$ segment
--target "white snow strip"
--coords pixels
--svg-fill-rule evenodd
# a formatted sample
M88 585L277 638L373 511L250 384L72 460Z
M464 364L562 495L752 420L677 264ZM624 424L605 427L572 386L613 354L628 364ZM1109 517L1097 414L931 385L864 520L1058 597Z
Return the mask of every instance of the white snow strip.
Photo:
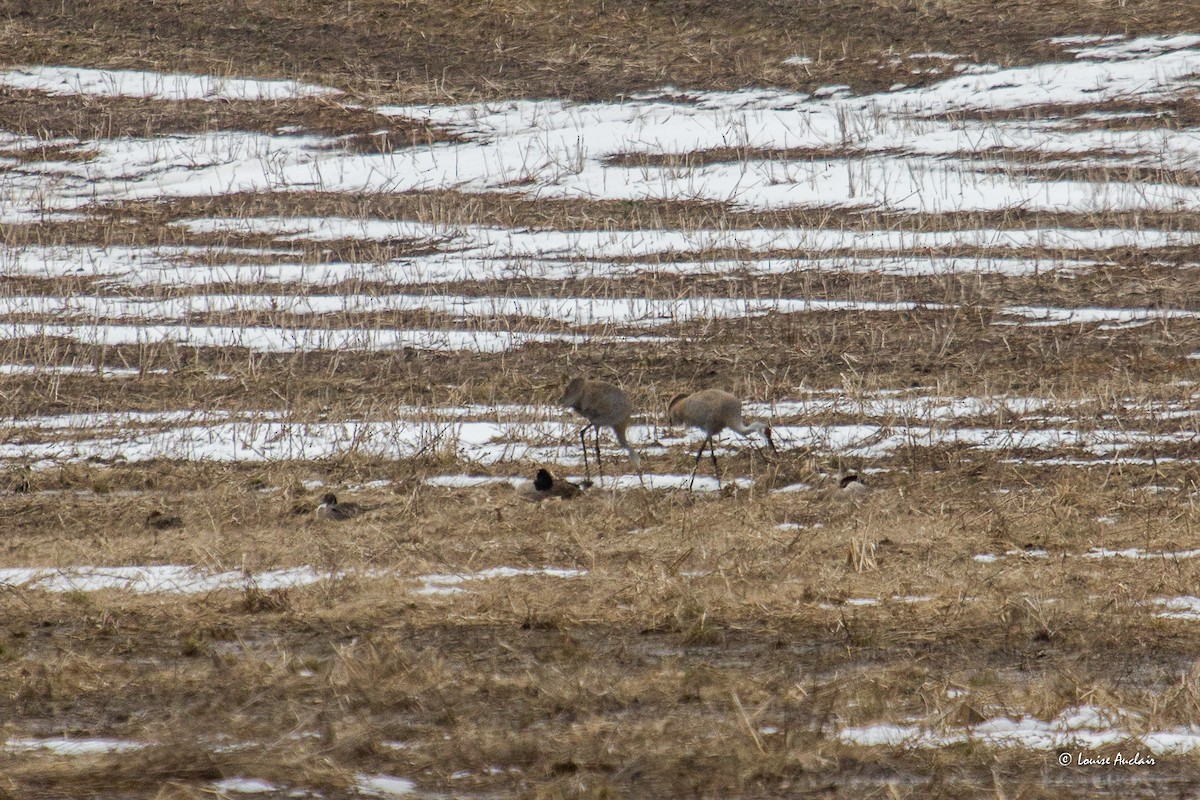
M137 462L161 458L234 462L325 459L353 454L396 458L432 450L485 466L508 462L579 464L575 420L564 411L559 418L522 421L464 420L460 417L369 421L312 422L286 421L278 412L262 412L242 419L230 414L194 414L190 412L97 414L12 419L7 440L0 445L0 460L68 462L93 458ZM1036 451L1075 448L1095 454L1118 455L1131 446L1193 441L1192 431L1156 433L1125 429L1034 429L930 426L893 419L884 424L774 425L774 434L779 447L803 446L850 455L881 457L903 447L953 445L992 450ZM694 447L702 434L669 435L652 426L634 425L629 438L647 456L675 446ZM686 487L687 475L623 475L598 482L601 487L666 489ZM739 437L727 437L722 453L748 445ZM705 477L697 476L696 489L710 488Z
M79 566L56 568L0 568L0 584L30 590L56 592L119 590L140 594L155 593L186 594L253 588L269 590L303 587L319 581L345 578L347 573L319 572L311 567L274 570L251 574L233 571L210 573L191 565L134 567L124 566L97 567ZM496 567L475 572L440 575L424 575L411 578L427 587L455 585L470 581L529 576L545 576L561 578L583 577L589 573L582 570L547 567L543 568ZM363 574L375 578L394 576L391 572L377 570Z
M1170 561L1200 557L1200 549L1173 551L1146 551L1136 548L1131 548L1120 550L1110 550L1105 548L1095 547L1082 556L1086 558L1122 558L1138 560L1161 560Z
M338 89L302 84L292 80L259 80L217 77L209 75L176 74L145 71L92 69L72 67L23 66L0 73L0 85L54 95L83 95L103 97L134 97L169 101L192 100L244 100L271 101L340 94Z
M22 275L51 278L79 277L96 278L106 287L189 287L290 284L300 287L325 287L345 283L374 283L396 285L423 285L449 282L514 279L551 280L628 277L642 275L760 275L808 272L874 274L909 276L975 274L1018 276L1052 273L1077 274L1095 266L1094 262L1076 259L1007 257L1002 255L959 256L903 255L852 255L828 258L759 258L634 262L590 260L587 252L565 252L543 257L476 254L456 249L467 240L467 235L451 251L394 260L383 263L370 262L237 264L238 255L249 252L271 252L222 249L147 247L23 246L19 248L0 246L0 272L12 276ZM218 263L193 263L201 257ZM1156 240L1153 235L1143 237L1151 246ZM815 253L836 248L814 248ZM1102 236L1094 243L1105 244ZM869 253L870 248L855 248Z
M268 337L281 329L264 327L228 328L175 327L161 324L204 314L284 314L306 316L388 313L426 313L446 315L458 323L516 317L549 320L578 327L599 326L652 327L713 319L738 319L765 315L825 312L894 313L919 310L938 311L952 308L937 303L825 299L696 297L675 299L412 295L296 295L202 294L159 299L141 297L55 296L0 297L0 316L27 316L50 320L92 323L139 322L138 330L160 329L170 339L173 331L186 331L186 343L195 344L195 331L258 332ZM1044 306L1009 306L996 309L999 316L1026 319L1031 325L1140 324L1156 321L1200 318L1200 310L1160 308L1063 308ZM487 352L511 349L529 341L575 341L570 335L514 332L490 333L459 332L479 339L471 345L453 344L455 331L409 331L410 341L391 345L433 349L471 349ZM0 323L0 338L14 338L39 334L5 332L29 330L45 323ZM389 349L385 344L354 348L343 345L337 349ZM233 344L258 349L274 349L278 347Z
M306 586L339 575L317 572L310 567L276 570L253 574L238 572L207 573L193 566L162 566L122 567L9 568L0 569L0 583L31 590L54 592L117 590L138 593L161 593L192 594L228 589L243 589L251 587L267 590Z
M391 312L422 312L448 315L456 321L517 317L552 320L576 326L611 325L650 327L699 319L731 318L824 311L899 312L921 307L936 309L941 306L909 302L701 297L678 299L627 298L581 298L427 295L272 295L220 294L212 295L187 295L164 300L144 297L52 296L0 297L0 316L27 315L58 320L164 322L184 319L201 314L288 314L298 316L360 314Z
M274 784L264 780L240 777L232 777L212 782L211 786L212 790L218 793L257 794L278 791L278 787Z
M852 744L912 748L939 748L966 742L1001 747L1015 747L1040 750L1089 749L1128 742L1141 748L1140 755L1190 752L1200 747L1200 727L1191 726L1164 731L1138 733L1116 726L1136 723L1137 715L1087 706L1066 710L1047 722L1027 715L1017 719L998 717L975 725L960 727L925 726L917 724L881 724L845 728L838 734L841 741ZM1124 759L1135 758L1134 752L1123 752Z
M144 749L146 744L124 740L97 738L55 738L29 739L9 739L0 744L0 749L16 752L30 752L45 751L56 755L73 756L127 752Z
M436 351L502 352L533 343L556 342L579 345L599 342L660 343L668 340L659 337L633 336L600 336L509 331L355 329L245 326L78 324L0 323L0 340L19 338L52 337L68 339L89 345L149 345L170 343L193 347L244 348L258 352L285 352L331 350L354 351L383 351L409 348Z
M564 231L550 230L518 230L481 226L448 227L404 221L344 218L275 217L221 218L194 219L177 223L192 232L276 236L280 242L353 240L372 241L404 240L439 245L465 259L585 259L589 260L646 259L661 256L727 251L766 253L795 250L817 255L843 251L857 254L906 252L927 253L932 250L966 247L1005 250L1033 248L1057 251L1176 247L1200 244L1200 232L1131 228L1071 229L1067 228L971 229L940 231L906 230L856 230L836 228L654 229Z
M1130 548L1119 550L1113 550L1101 547L1094 547L1087 552L1080 554L1063 554L1072 557L1079 557L1091 559L1120 558L1135 560L1157 560L1170 561L1200 557L1200 549L1173 551L1148 551L1137 548ZM976 561L982 563L992 563L1004 557L1039 558L1049 558L1049 553L1042 549L1013 549L1001 554L978 554L972 557Z
M397 797L411 794L416 788L412 781L401 778L383 775L373 775L361 773L357 776L356 788L361 793L377 797Z
M1052 406L1052 401L1042 398L1013 396L959 397L923 395L875 394L860 396L845 396L840 394L832 396L815 396L801 400L782 400L771 403L748 402L743 405L744 415L751 418L768 417L775 419L795 417L807 418L823 415L841 415L882 419L887 421L908 420L956 422L972 418L1001 417L1009 421L1013 416L1030 417Z
M974 561L981 563L993 563L1005 557L1011 557L1045 559L1050 557L1048 551L1041 549L1011 549L1002 554L978 554L972 557Z
M471 573L431 574L422 576L415 579L423 584L415 593L425 595L443 595L456 594L466 591L460 586L467 582L499 578L507 578L531 576L545 576L563 578L571 578L587 576L587 571L571 569L551 568L523 568L497 567Z
M1173 619L1192 620L1200 620L1200 597L1192 596L1181 596L1172 598L1155 598L1154 603L1165 609L1155 614L1156 617Z
M440 475L426 478L424 482L427 485L446 488L472 488L491 485L508 485L516 487L524 484L528 480L518 477L476 476L468 475Z
M115 367L96 365L58 364L0 364L0 375L24 375L45 376L52 375L75 376L94 376L106 378L117 378L136 377L143 374L162 375L170 374L168 369L153 369L143 371L137 368Z

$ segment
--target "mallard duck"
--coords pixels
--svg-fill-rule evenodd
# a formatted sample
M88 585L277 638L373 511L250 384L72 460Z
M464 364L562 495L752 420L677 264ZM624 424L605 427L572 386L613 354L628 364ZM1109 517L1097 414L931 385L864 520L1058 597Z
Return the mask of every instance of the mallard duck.
M532 483L524 488L523 493L527 499L535 502L551 498L570 499L578 496L583 491L582 487L569 481L554 478L548 470L543 468L538 470Z
M337 521L343 521L357 516L363 513L366 509L356 503L339 503L335 494L331 492L324 495L320 504L316 509L316 513L319 518Z

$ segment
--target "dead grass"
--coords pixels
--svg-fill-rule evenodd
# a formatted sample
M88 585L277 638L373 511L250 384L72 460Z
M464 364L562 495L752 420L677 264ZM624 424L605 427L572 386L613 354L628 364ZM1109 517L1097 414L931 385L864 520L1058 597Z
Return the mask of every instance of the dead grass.
M406 775L427 790L577 793L585 782L619 792L762 794L818 786L848 796L903 779L914 788L997 780L1035 796L1058 780L1080 793L1082 776L1054 772L1048 755L975 746L927 752L845 745L834 735L840 727L911 716L953 726L1008 713L1048 719L1080 704L1139 712L1148 731L1190 724L1198 693L1186 670L1197 643L1194 624L1149 618L1152 597L1188 591L1200 562L1079 559L1089 546L1171 548L1186 545L1195 512L1181 496L1128 495L1138 478L1064 471L1065 480L991 496L926 475L904 487L885 486L863 506L817 503L812 513L825 525L797 532L774 530L776 520L814 505L814 495L743 494L733 499L594 495L574 504L513 504L505 490L419 490L413 504L377 490L358 499L385 503L368 521L349 527L293 516L286 495L247 491L245 469L155 468L162 495L185 520L183 530L157 539L115 512L128 501L105 494L5 496L0 508L53 535L63 563L134 560L171 563L204 551L212 569L322 563L333 569L385 569L390 577L353 576L268 597L250 590L191 596L11 593L0 683L17 704L20 735L101 735L160 744L123 758L8 757L7 791L24 797L114 789L129 797L146 796L166 779L187 787L241 774L341 795L359 772ZM432 571L473 571L494 565L575 567L589 571L581 578L519 578L473 582L461 596L419 595L411 578ZM1003 517L1010 530L1035 531L1052 556L978 564L972 555L1024 545L1001 532L982 542L978 533ZM1192 782L1196 775L1189 756L1173 756L1128 780ZM1088 525L1091 506L1110 508L1106 497L1123 498L1118 526ZM844 558L848 542L872 541L874 559L861 569ZM46 548L24 533L10 540L44 564ZM278 465L262 476L275 485L306 473ZM1022 485L1022 468L996 465L996 478ZM844 604L859 596L882 599L874 607ZM86 519L95 533L73 544ZM1163 521L1142 529L1138 517Z
M377 2L342 4L295 1L259 6L160 4L151 9L121 0L98 3L70 3L50 10L10 7L1 42L11 63L71 63L116 67L153 65L159 69L304 78L409 99L466 100L512 96L608 97L665 85L717 89L762 85L808 88L847 83L860 92L936 78L924 60L911 61L894 56L933 50L961 54L970 60L1010 64L1063 55L1044 40L1064 33L1186 33L1200 27L1195 10L1167 0L1138 0L1118 9L1063 0L1037 6L1016 2L997 4L966 0L864 7L852 1L798 6L767 1L732 5L679 0L651 5L632 3L446 3L421 0L396 6ZM792 56L808 56L813 62L801 68L782 63Z
M829 207L749 211L722 203L685 200L628 200L532 198L500 193L470 193L449 190L366 194L309 192L236 193L210 197L115 203L88 209L91 225L110 225L119 232L130 219L138 219L154 234L159 224L202 218L318 216L414 221L440 225L493 225L505 227L566 230L721 229L768 229L837 227L853 230L947 231L980 228L1024 229L1037 228L1113 228L1193 230L1200 224L1200 213L1184 211L1099 212L1095 213L1033 211L1019 207L997 211L926 214L869 211ZM44 234L31 226L0 226L0 232L16 241L90 241L97 237L90 229L77 230L73 223L49 223ZM1008 152L1004 157L1019 158L1015 153Z
M207 100L167 101L126 97L93 97L81 95L54 95L8 88L0 90L0 109L6 130L44 140L67 137L93 141L124 137L148 137L230 130L276 134L338 136L337 146L356 152L384 153L405 147L454 140L453 136L403 117L394 117L327 99L304 99L281 101ZM20 150L29 157L48 158L45 146ZM70 152L69 158L81 158L81 154Z

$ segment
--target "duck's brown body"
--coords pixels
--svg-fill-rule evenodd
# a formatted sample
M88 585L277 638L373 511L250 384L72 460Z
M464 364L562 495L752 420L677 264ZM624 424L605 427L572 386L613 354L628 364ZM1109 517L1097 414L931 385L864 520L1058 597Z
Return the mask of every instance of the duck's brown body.
M582 493L583 488L575 483L555 478L545 469L539 469L532 484L525 487L523 493L526 499L536 502L553 498L565 500L577 497Z
M326 493L323 498L321 503L317 508L316 513L319 518L334 521L342 521L361 515L365 509L355 503L339 503L334 493Z

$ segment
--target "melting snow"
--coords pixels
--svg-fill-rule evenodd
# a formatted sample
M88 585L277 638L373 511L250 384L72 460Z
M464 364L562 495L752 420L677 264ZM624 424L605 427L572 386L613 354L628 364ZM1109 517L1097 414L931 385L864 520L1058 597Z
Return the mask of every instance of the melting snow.
M71 756L127 752L142 749L147 745L137 742L99 738L73 738L61 738L27 739L9 739L0 746L6 750L20 752L46 751L58 755Z
M148 140L135 138L95 141L96 157L84 162L31 163L13 178L6 213L66 212L92 200L200 196L259 191L394 192L447 189L526 194L537 197L713 200L756 209L829 205L938 213L973 210L1092 211L1200 208L1200 189L1175 182L1053 179L1016 170L979 170L981 154L1020 151L1076 156L1104 151L1126 164L1168 167L1190 163L1200 150L1190 131L1090 129L1059 120L951 119L954 111L1018 109L1041 104L1072 105L1127 100L1168 100L1192 89L1200 63L1197 37L1175 36L1100 43L1079 51L1076 60L1002 69L985 66L929 86L848 99L842 87L826 87L823 98L772 90L679 93L668 90L613 103L520 100L462 105L409 106L377 109L452 129L464 140L371 155L324 147L328 138L223 131ZM285 82L239 82L193 76L168 76L55 68L28 68L5 73L8 84L66 92L129 93L156 97L291 96L332 91ZM611 164L610 157L628 153L679 154L730 147L745 150L800 149L804 156L700 164L694 167Z
M525 478L516 477L457 475L440 475L426 478L424 482L428 485L449 488L472 488L480 486L501 484L502 485L520 486L526 482Z
M133 567L94 567L82 566L58 568L0 568L0 583L28 589L52 592L119 590L141 593L176 593L187 594L253 587L263 590L269 590L304 586L339 575L335 573L320 573L310 567L275 570L252 574L236 571L207 573L193 566L165 565Z
M1192 726L1165 731L1138 733L1114 726L1137 721L1134 714L1086 706L1066 710L1048 722L1027 716L1016 719L1000 717L967 727L927 727L915 724L881 724L843 729L839 735L840 740L852 744L917 748L938 748L960 743L973 742L1002 747L1020 747L1042 750L1062 749L1072 747L1091 748L1127 742L1138 742L1153 753L1170 752L1185 753L1200 747L1200 728Z
M460 586L464 583L471 581L528 576L545 576L563 578L583 577L589 573L582 570L554 568L523 568L497 567L473 573L435 574L420 576L414 579L424 585L416 590L417 594L431 595L456 594L464 591Z
M379 797L395 797L410 794L415 790L415 784L411 781L406 779L383 775L358 774L356 786L360 792Z
M1164 609L1154 615L1161 618L1192 620L1200 620L1200 598L1193 596L1182 596L1171 598L1160 598L1153 601Z
M1097 547L1084 554L1084 558L1111 558L1116 557L1141 560L1151 559L1156 560L1165 560L1188 559L1200 556L1200 549L1173 551L1146 551L1136 548L1131 548L1120 550L1112 550Z
M90 345L148 345L169 343L195 347L244 348L259 352L285 352L331 350L387 351L407 348L434 351L502 352L531 343L561 343L578 345L603 342L658 343L670 341L659 337L601 336L510 331L464 330L403 330L372 328L302 328L290 327L174 325L166 324L60 324L40 323L0 323L0 339L51 337L68 339Z
M492 296L406 295L279 295L219 294L215 295L187 295L164 300L144 297L30 296L0 298L0 315L31 314L59 319L160 321L181 319L200 314L244 314L256 312L302 315L395 312L427 312L448 315L459 321L514 316L553 320L578 326L609 325L653 326L693 320L823 311L909 311L921 305L930 309L937 306L907 302L890 302L702 297L678 299L627 298L618 299Z
M244 793L248 794L274 792L279 789L276 785L263 780L237 777L233 777L213 782L211 786L213 790L219 793Z
M444 420L432 409L425 418L376 421L309 422L288 420L279 412L261 412L243 417L227 413L109 413L11 419L7 441L0 443L0 461L46 461L183 459L222 462L323 459L355 453L395 458L435 449L481 465L515 462L572 465L580 462L575 421L566 415L528 419L464 421L455 415L462 409L452 409ZM905 447L951 445L993 450L1054 451L1063 447L1116 456L1133 446L1192 441L1192 431L1152 433L1131 429L1100 429L957 427L936 425L933 410L926 416L914 418L884 416L880 424L773 425L776 441L783 447L801 446L863 457L881 457ZM647 455L678 445L694 446L700 435L668 436L653 426L633 425L629 439ZM598 482L606 488L686 489L688 475L624 475ZM722 453L749 447L745 440L727 436ZM696 490L717 489L715 478L697 475ZM450 483L468 482L461 478L443 478ZM744 478L732 484L750 486Z
M139 593L167 593L188 594L254 587L264 591L306 586L319 581L346 577L347 573L318 571L309 566L252 573L237 571L208 573L193 565L95 567L81 566L54 568L0 568L0 585L51 592L118 590ZM417 581L424 586L417 593L428 594L462 591L456 587L464 582L527 576L545 576L561 578L583 577L589 573L582 570L549 567L541 568L494 567L476 572L422 575L404 579ZM373 578L402 577L383 569L358 574Z
M135 368L115 367L95 365L55 364L0 364L0 375L64 375L71 376L75 375L96 376L107 378L114 378L135 377L143 374L142 370ZM146 370L144 374L164 375L170 372L166 369Z
M141 71L106 70L69 67L24 66L0 73L0 85L54 95L122 96L174 101L185 100L249 100L270 101L340 94L338 89L302 84L292 80L260 80L225 78L207 75L175 74Z

